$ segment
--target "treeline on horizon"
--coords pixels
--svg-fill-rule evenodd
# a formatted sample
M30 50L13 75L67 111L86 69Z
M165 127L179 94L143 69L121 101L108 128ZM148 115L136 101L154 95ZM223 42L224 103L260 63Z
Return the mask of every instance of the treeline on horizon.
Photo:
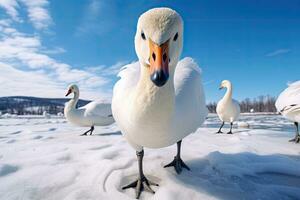
M13 96L9 97L0 97L0 114L4 114L9 113L7 114L26 115L41 115L45 113L45 112L49 114L56 115L59 113L63 113L65 104L69 99L57 98L41 98L37 97L17 96ZM85 100L83 100L79 99L77 106L80 107L90 102L91 101Z
M6 113L20 115L41 115L45 112L55 115L59 113L63 113L65 103L69 99L53 99L30 97L0 97L0 114L4 114ZM272 113L276 112L275 104L276 98L268 95L266 96L260 96L256 98L247 98L239 102L240 103L241 111L242 113L255 112L272 112ZM217 104L216 102L212 102L207 104L210 113L216 113L216 108ZM79 100L78 107L82 106L90 102L89 101L83 100Z
M276 98L269 95L263 96L265 95L262 95L255 98L249 99L251 98L247 98L239 102L241 110L241 113L258 112L270 112L274 113L277 112L275 105L276 99ZM217 102L212 102L207 105L210 113L216 113Z

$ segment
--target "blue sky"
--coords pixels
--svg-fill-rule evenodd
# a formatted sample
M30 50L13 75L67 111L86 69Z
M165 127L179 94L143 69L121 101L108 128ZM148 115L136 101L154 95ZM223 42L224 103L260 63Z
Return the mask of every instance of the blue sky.
M300 79L300 1L220 1L124 1L82 0L74 1L68 0L62 1L32 0L0 0L0 96L17 95L25 95L55 97L62 97L67 85L73 82L78 83L81 89L83 99L111 98L111 90L116 79L115 75L119 68L123 65L137 60L133 41L137 20L140 14L151 8L165 6L173 8L182 15L185 24L183 57L188 56L194 58L201 67L203 72L203 79L207 101L216 101L225 93L218 90L219 83L224 79L230 79L234 85L234 97L240 100L248 97L252 98L261 95L268 95L276 96L285 88L286 84Z

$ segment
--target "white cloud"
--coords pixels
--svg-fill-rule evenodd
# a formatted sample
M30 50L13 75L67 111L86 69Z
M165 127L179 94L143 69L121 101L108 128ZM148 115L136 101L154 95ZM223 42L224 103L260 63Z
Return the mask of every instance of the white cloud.
M109 80L103 76L96 75L91 72L79 69L76 69L65 63L60 62L52 58L45 54L41 53L42 45L40 40L38 37L23 35L20 32L21 36L12 36L4 37L0 42L0 60L4 61L8 64L15 66L23 66L24 69L29 70L37 71L41 70L48 71L48 73L44 75L54 80L52 81L67 85L74 82L78 83L90 88L99 88L110 82ZM0 73L3 74L2 69L0 69Z
M279 49L277 50L276 50L272 52L266 54L267 57L272 57L277 56L283 54L289 53L291 50L292 49Z
M115 73L116 69L120 67L120 62L108 68L112 70L110 74L106 67L96 70L88 67L84 69L77 69L66 63L57 60L51 57L51 53L57 53L66 51L62 48L49 49L42 44L41 38L35 35L26 34L18 31L9 23L0 22L0 30L2 30L0 36L0 74L5 76L0 76L0 95L3 96L18 95L50 97L62 97L66 87L71 83L75 83L80 86L82 97L88 99L92 99L99 98L106 99L111 97L111 80L110 75Z
M52 78L48 76L45 72L37 70L33 71L26 71L20 70L13 66L5 63L0 63L0 73L6 76L1 76L0 81L0 96L21 96L25 95L27 96L50 97L64 97L66 90L67 85L63 82L56 81ZM100 92L85 86L84 84L79 84L81 91L81 98L86 99L110 99L110 92Z
M19 12L18 10L24 7L19 5L22 4L26 6L29 20L35 28L39 30L46 29L47 29L49 25L53 23L52 19L49 13L48 8L49 2L46 0L0 0L0 5L13 20L18 22L22 22L19 17Z
M51 49L46 49L41 51L42 53L49 54L59 54L67 52L66 51L64 48L60 47L55 47Z
M6 12L13 20L18 21L19 21L18 13L17 8L19 8L19 5L17 1L15 0L0 0L0 7L4 8L6 11Z
M94 34L101 35L107 33L112 30L112 29L117 28L115 23L116 19L115 10L113 1L108 1L90 0L88 4L84 9L82 18L81 22L77 28L76 29L75 35L80 36L84 34Z
M28 16L33 25L36 29L46 29L52 23L52 19L47 8L49 3L47 0L21 0L23 4L25 4L28 9Z
M128 61L120 61L115 64L111 66L101 65L93 67L90 67L86 68L86 70L92 73L93 73L106 76L113 76L117 75L117 74L123 66L129 63Z
M11 96L18 95L48 97L63 97L67 86L72 83L78 84L81 90L81 98L90 99L105 99L107 100L111 98L112 82L114 76L123 64L123 62L119 62L114 65L107 67L101 65L97 68L93 67L88 67L81 69L75 67L51 57L51 55L66 52L65 48L59 47L49 48L43 45L42 41L38 34L30 34L21 32L16 29L15 24L16 19L20 20L18 14L19 4L26 5L29 19L36 29L46 29L52 21L47 9L48 5L48 1L44 0L0 0L0 7L4 8L11 18L9 19L0 19L0 96ZM93 12L97 12L96 8Z

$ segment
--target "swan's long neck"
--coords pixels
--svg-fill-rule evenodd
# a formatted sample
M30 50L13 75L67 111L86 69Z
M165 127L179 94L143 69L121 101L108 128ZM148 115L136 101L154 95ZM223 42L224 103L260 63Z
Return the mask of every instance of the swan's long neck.
M174 71L171 70L176 68L171 66L169 67L169 79L164 86L160 87L155 86L151 80L150 81L150 76L149 67L146 67L141 64L141 72L139 81L137 85L135 93L133 99L132 110L135 111L132 117L141 123L145 123L155 125L156 123L169 125L169 123L174 113L175 94L174 83Z
M75 91L77 92L74 92L74 95L72 99L70 99L70 100L67 105L68 106L66 106L68 110L70 110L75 109L79 98L79 91Z
M223 98L223 99L227 101L231 101L232 99L232 89L233 91L231 83L227 88L227 90Z

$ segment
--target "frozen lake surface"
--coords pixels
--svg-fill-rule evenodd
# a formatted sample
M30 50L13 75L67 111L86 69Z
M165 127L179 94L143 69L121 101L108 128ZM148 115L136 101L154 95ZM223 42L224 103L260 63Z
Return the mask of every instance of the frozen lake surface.
M158 183L161 187L152 187L156 191L155 195L144 192L140 199L182 200L187 199L226 199L230 200L253 199L300 199L300 144L291 143L287 141L294 136L294 125L277 115L266 115L250 114L241 116L240 121L246 122L251 126L247 128L239 128L235 125L233 135L221 134L215 134L221 124L215 115L210 115L205 124L194 133L184 139L182 145L182 158L191 169L191 171L183 170L182 174L177 175L173 168L162 168L172 160L176 153L176 145L161 149L145 149L144 168L146 176ZM15 117L0 120L0 199L6 200L17 199L27 200L41 199L45 200L52 199L106 199L134 199L135 194L133 189L122 191L121 187L134 179L138 172L135 153L122 136L116 125L105 127L96 127L93 136L78 136L88 129L73 126L69 124L62 118L54 118L46 119L42 117L29 116ZM226 125L223 132L227 132L229 126Z

